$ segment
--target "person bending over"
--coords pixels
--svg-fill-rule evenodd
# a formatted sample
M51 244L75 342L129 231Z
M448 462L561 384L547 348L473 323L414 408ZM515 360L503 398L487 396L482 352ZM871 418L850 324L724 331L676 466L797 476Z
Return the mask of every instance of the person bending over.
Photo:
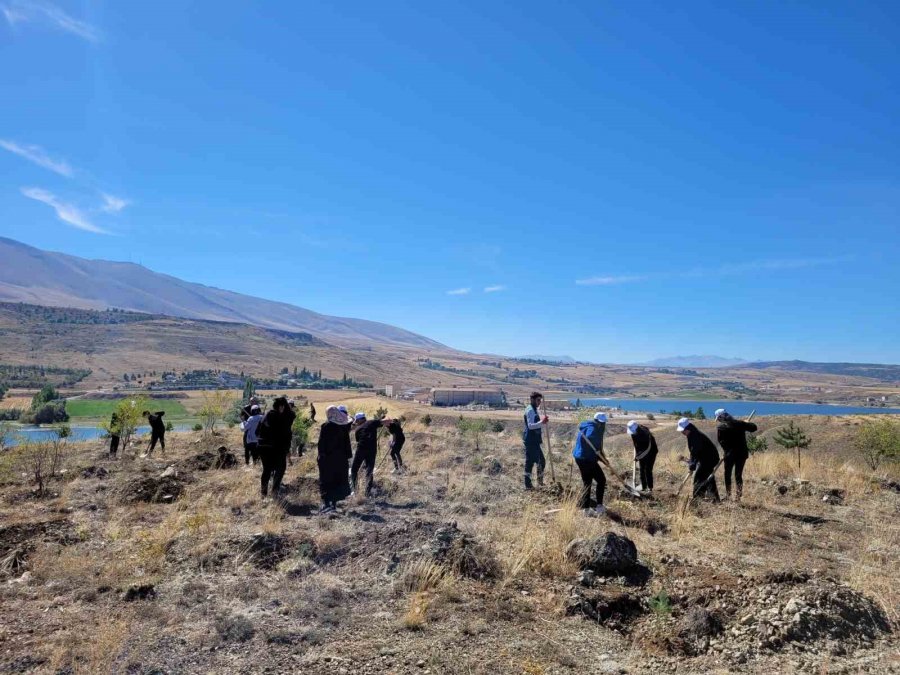
M749 455L746 434L756 432L758 428L756 424L735 419L724 409L718 409L715 413L717 424L717 439L724 452L724 479L727 499L731 499L732 471L736 487L735 502L741 502L743 486L743 470Z
M689 469L694 472L693 493L695 498L705 494L715 502L720 501L715 479L714 471L719 461L719 455L714 443L704 434L695 427L691 420L682 417L677 424L677 428L687 439L690 456Z
M578 467L584 485L578 506L584 510L586 515L601 515L605 513L603 502L606 485L605 475L600 465L600 458L603 452L603 442L607 417L604 413L599 412L594 415L593 419L582 422L579 426L573 453L573 457ZM596 483L596 511L590 511L590 493L592 483Z
M653 469L658 453L658 448L656 440L649 428L632 420L627 424L627 431L631 438L635 452L634 460L639 463L641 490L653 491Z

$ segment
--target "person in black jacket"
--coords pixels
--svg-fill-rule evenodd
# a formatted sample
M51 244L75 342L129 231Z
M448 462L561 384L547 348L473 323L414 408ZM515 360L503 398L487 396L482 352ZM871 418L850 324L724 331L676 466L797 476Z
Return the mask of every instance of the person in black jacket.
M333 406L326 408L326 422L322 424L318 444L318 464L320 481L320 493L323 503L322 512L335 511L338 502L349 496L351 492L348 475L352 453L350 437L350 420L346 413Z
M677 424L677 429L686 436L690 454L689 468L694 472L694 498L707 493L715 503L719 501L719 496L715 480L714 471L719 461L719 455L715 445L708 437L696 428L688 418L681 418Z
M259 444L258 452L262 461L263 469L261 476L261 494L264 500L267 496L270 477L272 482L272 491L274 495L280 491L281 483L287 467L287 461L291 446L292 436L291 428L296 414L291 409L285 396L274 399L272 408L257 426L257 435Z
M377 438L379 430L383 427L387 427L394 421L388 418L367 420L364 412L358 412L354 417L356 448L351 469L351 483L354 494L356 492L358 472L361 466L365 463L366 481L366 497L370 496L374 485L374 474L377 452Z
M631 438L635 452L635 461L639 463L641 489L648 491L653 491L653 469L658 453L658 448L656 440L649 428L632 420L627 424L627 431Z
M756 432L758 427L753 423L735 419L724 409L718 409L715 414L717 422L717 439L724 452L724 479L727 499L731 498L731 483L733 470L736 487L735 501L741 502L743 483L743 470L749 455L746 434Z
M395 466L393 473L400 473L404 471L404 467L401 455L402 448L405 443L405 435L399 420L394 419L387 427L392 437L390 443L390 454Z
M147 418L151 431L151 436L149 448L145 456L150 456L154 450L158 440L162 452L165 453L165 424L162 419L165 414L164 410L152 414L146 410L142 412L142 416Z
M117 451L119 446L121 429L117 412L113 412L111 418L109 426L110 442L109 453L110 459L115 459L117 455Z

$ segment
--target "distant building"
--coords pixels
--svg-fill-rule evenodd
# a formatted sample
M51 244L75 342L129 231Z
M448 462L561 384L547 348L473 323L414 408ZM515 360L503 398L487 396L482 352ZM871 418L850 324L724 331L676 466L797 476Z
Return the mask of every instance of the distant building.
M384 390L384 394L386 397L393 398L394 394L394 389L393 385L385 385Z
M440 389L436 388L431 390L431 395L432 403L436 406L451 406L475 404L494 406L500 406L505 405L505 396L502 391L498 390L478 389Z

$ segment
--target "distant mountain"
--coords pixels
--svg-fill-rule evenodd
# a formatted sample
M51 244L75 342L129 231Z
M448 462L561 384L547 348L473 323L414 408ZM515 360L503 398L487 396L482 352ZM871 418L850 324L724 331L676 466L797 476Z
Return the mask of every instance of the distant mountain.
M746 359L734 358L729 358L712 355L693 355L689 356L676 356L661 358L638 364L637 365L660 367L695 368L717 368L734 367L747 363Z
M576 363L575 359L566 355L557 356L533 354L531 355L526 355L515 357L520 360L544 361L549 363L572 364Z
M797 360L785 361L752 362L741 364L738 368L755 369L773 369L785 371L794 371L845 376L867 377L881 381L895 383L900 382L900 365L838 362L809 362Z
M132 263L92 260L38 249L0 236L0 301L19 302L48 306L93 309L115 308L183 318L242 323L273 329L309 333L332 342L365 342L430 349L445 349L440 343L403 329L373 321L324 315L286 303L276 302L181 280Z

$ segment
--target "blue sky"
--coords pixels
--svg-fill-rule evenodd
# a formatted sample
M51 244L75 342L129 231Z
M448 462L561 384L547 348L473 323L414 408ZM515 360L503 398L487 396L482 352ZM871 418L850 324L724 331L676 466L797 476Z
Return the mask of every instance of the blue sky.
M673 354L900 362L900 86L900 7L897 3L615 2L596 3L378 2L223 3L0 0L0 234L43 248L89 257L134 261L181 278L289 302L319 311L391 322L464 349L505 354L565 354L601 362L631 362Z

